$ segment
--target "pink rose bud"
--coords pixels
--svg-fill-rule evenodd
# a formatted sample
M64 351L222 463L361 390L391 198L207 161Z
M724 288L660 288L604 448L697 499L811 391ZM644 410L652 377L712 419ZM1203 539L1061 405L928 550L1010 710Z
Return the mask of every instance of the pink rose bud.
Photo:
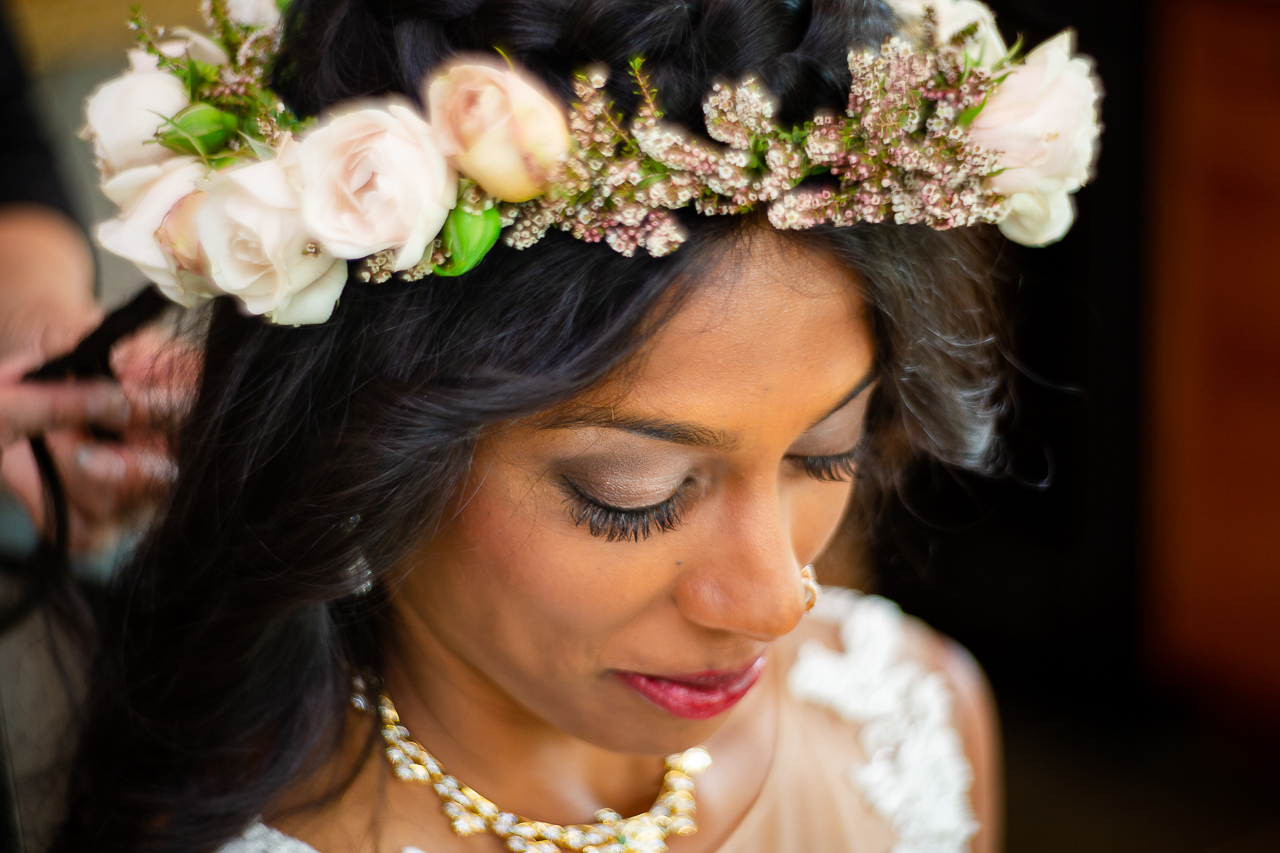
M563 108L529 77L481 59L453 65L431 79L426 92L431 121L453 166L497 199L513 202L526 201L545 192L553 171L569 151L571 141Z

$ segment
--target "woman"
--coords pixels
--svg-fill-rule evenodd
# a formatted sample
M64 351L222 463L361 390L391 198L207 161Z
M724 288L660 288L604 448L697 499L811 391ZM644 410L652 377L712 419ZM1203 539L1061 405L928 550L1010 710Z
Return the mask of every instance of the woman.
M136 231L156 281L185 302L214 295L201 391L181 440L172 504L124 575L108 618L58 851L603 851L996 850L1000 799L993 708L979 672L964 653L882 600L817 588L811 568L847 517L862 517L914 455L986 471L1002 402L993 291L979 230L957 226L986 220L1052 240L1089 161L1055 184L965 141L991 131L982 114L1000 110L1004 47L980 3L941 3L928 12L874 2L439 2L295 0L276 57L255 36L274 27L271 9L222 34L221 56L192 41L155 51L131 73L233 67L250 88L254 61L274 68L273 88L300 117L389 91L420 99L430 126L404 101L337 111L309 131L263 98L253 148L204 149L228 144L207 127L246 126L225 85L154 132L168 148L206 156L151 163L164 205L127 202L101 239L124 253ZM810 171L827 150L787 130L819 115L804 138L819 141L850 103L851 68L906 104L927 88L932 111L876 131L923 156L949 146L936 174L972 168L971 190L939 195L901 163L858 189L863 222L804 190L813 176L853 187L874 150ZM920 33L928 58L888 39L900 26ZM895 86L912 67L927 69L918 87Z

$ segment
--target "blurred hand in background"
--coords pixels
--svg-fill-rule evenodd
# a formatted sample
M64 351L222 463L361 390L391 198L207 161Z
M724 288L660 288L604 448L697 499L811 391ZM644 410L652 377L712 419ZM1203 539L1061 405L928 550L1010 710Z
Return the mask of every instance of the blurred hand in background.
M39 529L45 525L42 487L26 438L43 433L66 486L70 515L72 549L80 553L110 548L124 528L139 521L161 498L174 473L165 439L195 374L173 340L159 331L147 330L121 342L111 356L119 384L107 380L19 384L23 373L71 349L102 320L103 312L92 300L92 261L80 228L59 211L37 205L17 204L0 207L0 455L0 478L23 503ZM91 425L121 434L121 442L98 441L89 432Z

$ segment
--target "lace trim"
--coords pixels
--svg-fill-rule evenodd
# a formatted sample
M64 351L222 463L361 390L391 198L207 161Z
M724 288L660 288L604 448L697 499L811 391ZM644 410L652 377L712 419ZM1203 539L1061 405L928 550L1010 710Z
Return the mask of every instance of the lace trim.
M219 849L216 853L318 853L312 847L303 842L264 824L256 820L242 834Z
M850 778L898 836L892 853L961 853L979 827L968 799L973 775L960 738L951 724L951 696L942 674L925 670L919 663L903 656L902 612L889 600L827 587L813 615L839 624L844 652L835 651L812 639L804 645L788 675L788 687L794 696L829 708L861 727L860 740L868 762L850 769Z
M216 853L319 853L315 849L303 842L264 824L256 821L247 828L243 834L220 848ZM417 847L403 847L400 853L425 853Z

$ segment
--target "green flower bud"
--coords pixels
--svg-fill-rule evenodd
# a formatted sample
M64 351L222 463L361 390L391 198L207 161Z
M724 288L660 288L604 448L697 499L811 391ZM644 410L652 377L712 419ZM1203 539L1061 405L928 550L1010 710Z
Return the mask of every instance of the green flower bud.
M171 150L181 153L208 156L221 151L238 127L238 117L221 111L207 103L196 103L184 109L166 123L158 134L160 143Z
M435 269L435 274L445 276L455 276L466 272L476 266L494 245L501 230L500 216L496 207L474 214L465 212L460 205L451 211L442 229L442 236L445 252L449 256L445 264Z

